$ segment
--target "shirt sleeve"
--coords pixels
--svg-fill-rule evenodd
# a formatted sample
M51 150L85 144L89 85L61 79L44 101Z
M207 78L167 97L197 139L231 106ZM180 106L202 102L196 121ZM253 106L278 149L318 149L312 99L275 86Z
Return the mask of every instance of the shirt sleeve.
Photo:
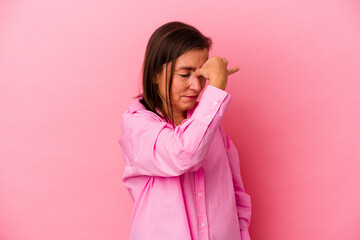
M249 230L248 232L251 218L251 197L245 192L243 182L241 176L240 170L239 157L238 152L235 146L230 137L226 135L221 125L220 129L224 138L225 145L230 166L231 169L234 188L237 208L241 237L242 240L250 240Z
M151 111L124 112L122 120L122 135L118 141L123 149L124 159L126 163L124 177L130 177L139 175L158 176L178 176L188 171L194 171L200 168L201 164L207 153L212 140L224 114L232 98L230 94L209 84L204 91L202 97L190 118L186 119L174 129L170 124L160 120Z

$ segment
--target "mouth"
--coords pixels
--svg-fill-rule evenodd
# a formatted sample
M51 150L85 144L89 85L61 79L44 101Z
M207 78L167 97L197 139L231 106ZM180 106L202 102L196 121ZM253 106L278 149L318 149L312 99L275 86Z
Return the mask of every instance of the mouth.
M197 97L197 95L192 95L194 96L184 96L191 99L196 99Z

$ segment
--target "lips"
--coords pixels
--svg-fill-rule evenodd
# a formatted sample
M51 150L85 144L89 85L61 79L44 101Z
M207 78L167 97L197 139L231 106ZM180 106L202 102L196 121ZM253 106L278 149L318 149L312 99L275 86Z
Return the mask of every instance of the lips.
M196 99L197 97L197 95L193 96L184 96L191 99Z

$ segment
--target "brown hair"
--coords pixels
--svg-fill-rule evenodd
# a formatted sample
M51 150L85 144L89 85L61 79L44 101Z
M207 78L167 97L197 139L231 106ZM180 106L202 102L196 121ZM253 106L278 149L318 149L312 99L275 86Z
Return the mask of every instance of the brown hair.
M136 97L142 97L141 102L147 109L162 117L157 113L156 108L158 109L166 120L171 122L174 127L173 111L170 97L174 71L174 67L176 59L189 50L207 48L209 51L212 44L212 40L204 35L198 30L192 26L178 21L167 23L159 27L151 36L148 42L143 63L143 76L142 80L143 92ZM165 70L166 86L168 86L166 93L166 112L160 96L158 86L155 80L162 71L164 64L165 66ZM170 62L171 64L170 80L168 79L167 66Z

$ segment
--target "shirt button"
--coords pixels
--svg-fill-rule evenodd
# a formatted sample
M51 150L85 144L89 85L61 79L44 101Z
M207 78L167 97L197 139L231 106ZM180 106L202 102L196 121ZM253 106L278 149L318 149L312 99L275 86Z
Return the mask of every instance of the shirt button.
M211 117L211 115L209 114L205 117L208 119L212 118Z
M202 193L197 193L199 194L197 195L201 197L202 195Z
M215 101L212 102L213 105L217 105L217 102Z
M205 227L205 223L203 221L201 224L202 227Z

